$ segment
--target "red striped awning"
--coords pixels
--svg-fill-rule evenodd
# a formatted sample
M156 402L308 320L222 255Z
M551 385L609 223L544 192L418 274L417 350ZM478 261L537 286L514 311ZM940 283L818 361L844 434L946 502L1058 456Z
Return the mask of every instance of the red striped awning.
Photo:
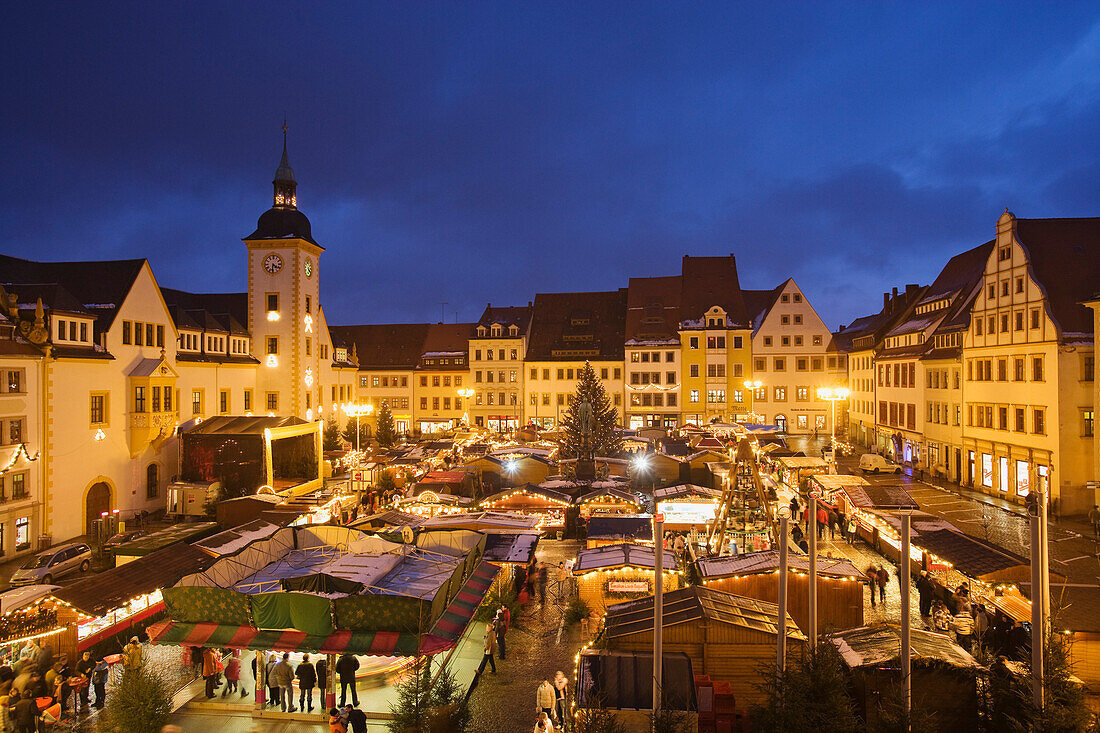
M349 630L338 630L328 635L312 635L294 630L265 630L250 626L165 621L150 626L147 630L151 643L204 647L339 654L345 652L368 656L413 656L419 654L434 654L455 647L499 571L499 567L483 561L469 577L428 634L419 639L417 634L402 632L356 632Z

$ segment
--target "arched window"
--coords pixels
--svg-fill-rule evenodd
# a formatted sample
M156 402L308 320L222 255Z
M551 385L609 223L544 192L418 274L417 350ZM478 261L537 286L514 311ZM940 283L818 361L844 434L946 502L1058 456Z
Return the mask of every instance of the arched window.
M146 474L147 492L147 498L152 499L157 498L159 491L159 466L155 463L148 465Z

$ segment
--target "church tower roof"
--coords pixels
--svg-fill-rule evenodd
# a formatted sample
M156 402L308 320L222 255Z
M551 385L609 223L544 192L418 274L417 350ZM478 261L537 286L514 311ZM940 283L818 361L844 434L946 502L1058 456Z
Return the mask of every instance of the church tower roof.
M289 163L287 148L287 126L284 120L283 129L283 146L282 155L272 183L274 188L273 206L260 216L255 231L245 240L298 238L319 246L312 238L310 222L304 213L297 209L295 175Z

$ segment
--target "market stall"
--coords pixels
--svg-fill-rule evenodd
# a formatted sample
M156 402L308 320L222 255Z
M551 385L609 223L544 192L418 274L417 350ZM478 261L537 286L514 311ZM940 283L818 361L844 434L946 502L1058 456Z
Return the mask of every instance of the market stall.
M806 488L806 482L811 475L829 473L829 464L822 458L802 456L783 456L776 459L775 464L779 474L779 480L793 490L804 492Z
M655 563L654 547L625 543L580 550L572 569L572 574L577 581L578 595L595 611L602 611L611 604L648 595L654 593ZM674 553L666 552L662 554L663 580L665 592L677 589L682 585L682 576Z
M811 474L807 480L807 492L812 492L817 498L819 502L827 507L843 511L846 515L850 513L853 507L846 491L851 489L868 485L867 481L859 476L844 474Z
M775 550L732 556L703 558L698 561L698 570L705 587L773 603L778 602L779 572L779 552ZM818 556L817 604L819 624L822 629L845 629L863 625L863 587L860 581L862 574L848 559ZM788 559L788 612L801 629L808 628L809 564L807 556L791 554Z
M504 490L485 497L477 504L478 508L491 511L515 513L538 518L537 528L547 532L565 530L565 510L574 503L571 496L557 490L529 484L518 487Z
M722 491L695 484L686 483L655 489L653 493L657 513L663 514L665 518L665 529L669 531L686 531L694 527L705 530L706 525L714 521L722 495Z
M395 508L402 512L428 518L443 514L452 514L466 512L473 506L473 501L467 497L436 493L432 491L424 491L417 495L399 500Z
M579 509L581 516L587 518L596 515L634 514L645 509L639 496L623 488L613 487L607 488L598 488L590 492L578 496L575 502Z
M591 548L624 543L653 545L653 528L651 514L621 514L619 515L604 515L594 516L589 519L587 526L586 547Z

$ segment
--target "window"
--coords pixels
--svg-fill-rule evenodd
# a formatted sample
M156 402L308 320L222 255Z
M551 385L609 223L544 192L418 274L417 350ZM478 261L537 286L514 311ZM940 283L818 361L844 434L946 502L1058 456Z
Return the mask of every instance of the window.
M545 367L542 371L542 379L545 380L549 380L550 378L550 369Z
M440 410L440 397L432 397L432 410Z
M726 341L725 336L709 336L707 339L707 349L726 349Z
M796 390L796 399L799 401L809 401L809 391L807 387L797 387Z
M987 296L989 300L995 300L996 296L996 290L994 284L990 284L987 289Z
M1040 312L1038 308L1030 309L1030 329L1038 329L1040 326Z
M136 386L134 393L134 412L143 413L146 411L146 401L145 386Z
M614 368L612 374L613 380L621 380L621 368Z
M797 358L796 361L796 371L807 371L808 367L808 359L804 358Z
M812 345L817 346L822 346L822 336L816 335L812 337Z
M764 339L764 346L769 347L773 345L773 341L771 336L765 336Z
M1090 409L1082 411L1082 436L1087 437L1092 437L1094 434L1094 411Z
M987 329L989 335L994 335L996 328L996 320L994 316L989 316L987 322Z
M95 393L90 396L90 422L93 426L106 424L106 403L107 397L105 393Z
M781 325L789 325L789 320L790 320L788 315L782 315L781 318Z
M1022 331L1024 328L1024 316L1023 311L1018 311L1014 313L1014 331Z
M147 346L153 346L155 339L154 332L155 334L155 329L154 324L145 324L145 334L146 336L145 341Z
M689 403L699 403L699 390L690 390L689 397Z
M253 393L251 389L246 389L244 392L244 408L245 412L250 412L252 409L252 399Z
M997 381L1007 381L1007 359L997 359Z
M144 331L143 324L139 322L134 322L134 345L139 346L144 346L143 336L144 338Z
M438 375L433 375L432 378L432 386L435 387L439 387L440 385L440 376Z
M785 360L782 358L775 358L773 361L773 371L785 371Z
M1018 432L1023 432L1026 430L1025 421L1025 412L1024 408L1015 408L1014 412L1015 416L1015 430Z
M536 381L538 377L538 368L531 368L529 371L529 380Z
M279 311L279 293L267 293L266 297L267 303L267 311L270 313Z
M543 393L541 399L541 404L544 406L550 406L550 397L551 397L550 393Z
M601 368L600 373L600 378L603 380L607 380L609 375L609 371L607 367ZM515 381L514 376L515 372L512 372L513 377L510 381Z
M796 428L804 430L808 429L808 416L804 414L800 414L796 416Z
M1041 408L1035 408L1033 412L1033 433L1038 434L1045 434L1045 410Z
M774 388L774 401L781 402L786 400L786 388L782 386Z
M269 411L274 412L278 410L278 392L267 392L265 396L266 408Z
M159 414L161 406L161 390L160 386L151 386L151 411ZM170 388L165 387L166 391Z
M159 469L158 465L154 463L147 466L146 479L146 493L147 499L154 499L158 496L159 484Z
M758 372L762 372L766 370L766 359L759 358L754 360L754 369Z
M694 350L699 348L699 337L689 337L689 348Z
M998 409L998 429L1004 430L1008 430L1008 408L1001 405Z
M1025 381L1025 364L1024 359L1020 357L1016 357L1013 361L1014 365L1014 381Z
M221 390L219 397L219 411L224 414L229 412L229 390Z
M802 317L800 314L796 314L793 318L794 324L798 325L802 324Z
M1032 372L1033 370L1032 379L1034 381L1043 381L1043 357L1033 357L1032 361L1033 367Z
M767 401L767 387L761 387L754 390L754 394L753 399L756 401Z
M124 321L122 325L122 343L125 345L130 345L132 341L131 333L132 323L129 321Z
M725 403L725 394L724 390L708 390L708 403Z
M790 337L788 336L782 336L781 339L781 345L785 347L790 345Z
M734 390L732 393L732 402L739 404L743 403L744 394L742 390ZM670 406L674 406L674 402L670 402ZM674 395L670 395L670 398L674 397Z
M1084 355L1082 361L1082 381L1094 381L1094 375L1095 371L1094 364L1094 355Z
M491 349L486 349L485 353L486 355L486 360L493 360L493 350Z
M1006 261L1010 260L1011 256L1011 251L1010 247L1004 247L999 250L999 261Z
M815 371L822 371L823 363L821 358L814 358L811 360L812 370Z
M784 303L788 303L789 301L789 295L787 294L782 294L781 297L781 302Z
M279 352L279 341L278 337L266 337L266 353L269 355L277 355Z
M15 527L16 527L15 533L16 549L18 551L28 549L31 545L29 527L29 517L20 517L16 519Z
M979 319L975 319L975 335L983 335L983 322L981 318L977 318Z
M311 356L311 338L306 336L305 341L305 356Z

